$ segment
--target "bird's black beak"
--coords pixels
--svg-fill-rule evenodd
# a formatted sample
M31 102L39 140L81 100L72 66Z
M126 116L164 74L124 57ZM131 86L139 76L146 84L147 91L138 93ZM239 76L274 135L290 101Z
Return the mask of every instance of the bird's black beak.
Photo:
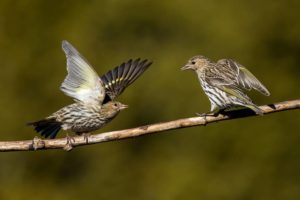
M188 64L184 65L186 66L181 67L181 69L182 71L192 69L192 66Z

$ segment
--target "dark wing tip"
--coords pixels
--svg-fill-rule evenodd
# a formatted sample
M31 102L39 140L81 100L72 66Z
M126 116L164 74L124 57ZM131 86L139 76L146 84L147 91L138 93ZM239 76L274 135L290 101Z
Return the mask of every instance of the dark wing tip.
M145 59L141 61L139 60L141 59L136 59L137 62L134 62L134 65L130 68L132 68L131 73L128 77L128 81L129 81L127 86L134 82L142 73L144 73L152 63L150 63L146 62L149 60Z
M153 61L149 61L151 60L148 61L146 58L145 63L147 64L144 64L148 67L153 64Z
M142 60L139 58L135 59L130 59L126 62L121 64L113 69L109 71L101 77L102 82L103 81L106 91L106 93L110 98L112 100L123 92L126 87L127 87L137 79L152 63L150 60L150 62L146 59Z

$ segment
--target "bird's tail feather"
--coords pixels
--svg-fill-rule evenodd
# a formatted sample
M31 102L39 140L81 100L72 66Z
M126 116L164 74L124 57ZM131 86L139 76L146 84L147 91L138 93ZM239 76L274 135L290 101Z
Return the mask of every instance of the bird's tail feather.
M28 125L30 125L34 127L35 131L39 133L46 138L48 138L48 137L52 139L56 137L57 133L60 131L61 127L61 123L56 121L55 119L44 119L42 120L28 123Z
M249 105L244 105L247 107L252 110L257 114L262 116L263 115L263 111L257 106L253 104Z

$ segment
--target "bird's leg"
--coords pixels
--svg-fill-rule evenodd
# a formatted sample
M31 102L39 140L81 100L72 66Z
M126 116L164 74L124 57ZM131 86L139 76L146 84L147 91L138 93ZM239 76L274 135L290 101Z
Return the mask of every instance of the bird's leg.
M206 120L207 116L217 116L216 113L210 112L206 112L208 113L196 113L197 116L205 118L204 119L204 125L208 124L207 123L207 118Z
M216 116L220 113L216 112L218 113L212 112L209 112L205 113L196 113L196 115L200 117L212 116Z
M89 141L88 140L88 139L91 134L89 133L82 133L82 135L84 138L86 142L87 145Z
M73 148L72 143L76 141L75 140L73 137L69 136L68 132L66 135L67 142L65 146L62 148L66 151L71 151Z
M195 114L200 117L213 116L217 116L221 112L224 110L220 109L216 108L216 109L209 111L211 112L201 113L197 113Z
M207 116L211 116L215 117L219 115L220 113L221 111L222 113L222 109L216 108L216 109L209 111L211 112L203 113L196 113L197 116L202 117L203 117L205 122L203 123L207 124L207 120L206 118Z
M45 144L42 139L38 138L40 137L35 136L32 141L32 146L34 150L37 150L38 149L40 144L42 144L43 147Z

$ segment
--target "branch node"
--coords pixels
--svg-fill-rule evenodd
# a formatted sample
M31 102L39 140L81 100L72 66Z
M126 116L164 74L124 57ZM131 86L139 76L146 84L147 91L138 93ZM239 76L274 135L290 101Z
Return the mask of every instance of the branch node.
M68 152L72 150L73 148L71 144L69 143L68 143L63 147L63 151L64 150Z
M149 125L143 125L145 126L140 126L139 128L145 131L148 129Z
M45 143L42 139L37 136L35 136L32 141L32 148L30 148L36 151L37 150L45 147Z
M64 147L63 146L63 150L67 151L71 151L73 148L73 141L75 144L75 139L67 134L66 137L66 141L67 141Z

